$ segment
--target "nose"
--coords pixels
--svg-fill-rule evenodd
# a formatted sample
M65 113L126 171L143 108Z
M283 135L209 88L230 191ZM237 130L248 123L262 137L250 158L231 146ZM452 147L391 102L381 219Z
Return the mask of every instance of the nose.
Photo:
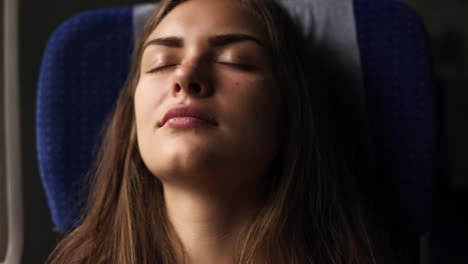
M212 95L213 91L210 80L209 71L206 67L199 63L195 64L184 64L180 65L175 71L174 76L174 82L172 92L174 97L179 96L182 94L186 94L187 96L199 98L207 97Z

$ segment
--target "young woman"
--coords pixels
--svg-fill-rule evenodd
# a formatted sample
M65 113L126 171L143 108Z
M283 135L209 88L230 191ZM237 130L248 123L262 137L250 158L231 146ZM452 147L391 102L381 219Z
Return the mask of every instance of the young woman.
M355 181L342 156L337 154L325 123L326 115L319 105L323 102L322 85L308 74L314 62L297 29L280 5L272 0L169 0L163 2L147 23L135 50L132 68L107 127L95 170L87 209L79 226L64 238L51 256L51 263L372 263L396 263L389 253L385 237L380 234L367 213Z

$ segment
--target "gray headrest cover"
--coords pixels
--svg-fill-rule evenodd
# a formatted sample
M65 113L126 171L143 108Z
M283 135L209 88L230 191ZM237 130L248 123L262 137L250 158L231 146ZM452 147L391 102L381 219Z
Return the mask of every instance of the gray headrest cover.
M134 39L137 40L141 32L146 21L153 12L156 7L156 4L138 4L140 5L135 5L133 8L133 27Z

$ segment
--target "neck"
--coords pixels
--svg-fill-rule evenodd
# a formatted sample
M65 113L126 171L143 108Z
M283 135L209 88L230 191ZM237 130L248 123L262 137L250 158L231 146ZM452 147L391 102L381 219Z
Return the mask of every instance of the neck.
M173 229L175 238L181 243L182 249L179 253L180 260L179 263L212 263L229 264L235 262L239 237L242 230L248 226L257 210L260 202L260 196L244 191L239 192L235 195L227 195L226 193L216 192L210 193L206 191L201 192L165 185L164 188L164 195L168 217Z

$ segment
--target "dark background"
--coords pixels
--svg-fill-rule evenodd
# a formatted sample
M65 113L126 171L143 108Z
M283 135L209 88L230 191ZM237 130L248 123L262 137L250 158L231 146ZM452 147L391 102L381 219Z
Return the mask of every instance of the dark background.
M35 103L37 79L43 50L50 34L60 23L72 15L85 10L104 7L131 5L145 1L117 0L74 0L48 0L36 1L20 0L19 20L20 55L20 81L22 150L25 231L23 263L43 263L53 248L58 238L53 228L38 172L35 139ZM443 179L437 183L443 185L445 192L464 193L468 186L468 1L458 0L406 0L420 14L429 33L436 80L441 104L441 120L443 136L442 153L446 162L442 172Z
M468 17L468 2L460 0L446 0L442 1L428 0L406 0L421 16L429 33L435 75L440 106L440 119L442 127L442 141L441 156L443 165L440 177L435 180L436 186L433 222L433 227L429 237L431 244L426 248L433 263L468 263L468 244L466 240L468 233L468 185Z
M442 118L445 135L445 153L447 157L446 173L449 179L448 183L453 190L460 190L468 188L468 16L468 1L458 0L431 1L425 0L407 0L406 2L417 11L422 18L429 33L432 50L432 56L436 79L442 103Z

